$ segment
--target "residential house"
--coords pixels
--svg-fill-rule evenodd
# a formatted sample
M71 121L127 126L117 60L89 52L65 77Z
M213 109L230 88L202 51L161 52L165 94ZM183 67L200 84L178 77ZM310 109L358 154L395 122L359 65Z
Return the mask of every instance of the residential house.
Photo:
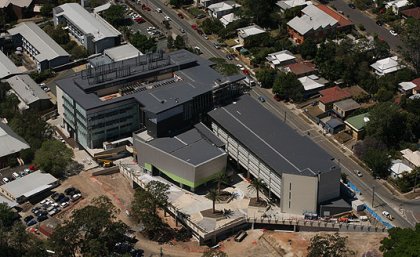
M213 4L207 7L209 15L214 18L216 19L220 19L223 16L234 12L237 8L241 7L242 6L233 1L223 1L225 2L221 2Z
M120 45L121 39L121 33L106 21L98 14L90 13L80 5L77 3L67 3L53 8L53 17L54 25L56 26L60 24L64 25L64 28L67 29L70 35L86 48L89 54L100 53L109 48Z
M401 178L406 174L407 174L411 173L413 169L407 165L405 164L400 160L394 160L389 168L390 174L391 172L391 177L395 179Z
M415 168L420 167L420 152L419 150L413 151L411 149L407 148L408 149L401 150L402 158L403 162L409 166L414 169Z
M332 9L327 6L323 5L308 5L301 11L301 15L294 18L287 23L288 28L288 32L291 38L298 44L304 43L305 38L309 37L316 41L322 40L328 33L333 32L337 30L343 30L348 27L352 25L351 21L344 16L338 13Z
M412 83L416 85L415 89L414 87L412 93L413 95L417 95L420 94L420 77L418 78L417 78L411 81Z
M310 76L305 76L297 79L300 81L304 88L304 97L309 97L318 93L319 91L320 90L325 87L325 86L329 81L326 80L315 75L308 75Z
M408 8L410 4L410 1L408 0L393 0L395 1L391 1L385 4L385 8L387 9L391 9L392 10L394 14L399 15L400 11L401 11Z
M45 70L54 68L65 64L70 61L70 55L57 43L45 32L37 25L33 22L23 22L8 31L12 38L14 46L22 47L25 52L33 59L37 67L38 72L41 72Z
M6 80L10 86L12 91L18 98L20 102L18 105L20 111L28 110L33 111L42 111L52 107L52 103L47 93L27 74L13 76Z
M287 50L282 50L284 51L281 51L269 54L268 55L266 58L267 61L271 68L275 69L276 68L280 66L288 65L289 64L296 63L296 58L291 52Z
M294 74L298 77L301 77L310 75L316 73L317 69L316 70L316 65L310 62L297 62L299 63L294 63L281 67L281 70L284 72L290 72Z
M364 137L365 129L366 124L369 122L369 113L365 113L363 114L357 115L349 118L344 121L346 128L347 129L351 130L352 134L352 137L357 140L359 140L363 138Z
M417 85L410 81L411 82L400 82L398 85L398 90L403 94L409 96L413 94L413 90L417 87Z
M326 122L325 121L324 129L327 133L334 134L335 134L344 129L345 126L342 120L337 118L331 118L331 119Z
M336 102L346 99L351 98L351 94L346 91L346 90L336 86L333 87L329 88L319 91L319 92L321 96L319 100L319 104L318 105L321 110L325 112L330 110L333 108L333 104Z
M304 7L308 5L312 5L312 3L311 1L301 0L281 0L283 1L279 1L275 4L279 7L280 7L281 12L284 13L286 10L291 9L297 7Z
M222 23L225 28L231 23L235 21L240 19L241 18L237 16L233 13L228 13L230 14L227 14L223 16L219 19L221 23Z
M405 68L405 66L400 64L398 61L398 56L392 56L394 57L390 57L383 59L379 60L376 62L370 65L378 76L381 76L395 72L403 68Z
M359 103L358 103L354 100L350 98L337 102L336 101L333 105L333 110L337 116L338 115L341 118L345 118L347 117L353 112L361 107Z
M20 73L20 72L15 64L1 51L0 52L0 79L5 79Z
M5 124L0 121L0 169L9 166L9 162L10 160L19 156L20 151L31 148L30 147L27 142L13 131L9 126Z
M257 25L252 25L250 26L249 26L237 29L238 36L239 42L240 44L244 45L244 41L249 37L253 37L267 32L264 29Z
M224 1L222 0L199 0L200 5L204 7L208 7L213 4L218 3Z
M416 7L414 8L408 9L401 11L402 16L406 19L411 17L418 20L420 19L420 7Z

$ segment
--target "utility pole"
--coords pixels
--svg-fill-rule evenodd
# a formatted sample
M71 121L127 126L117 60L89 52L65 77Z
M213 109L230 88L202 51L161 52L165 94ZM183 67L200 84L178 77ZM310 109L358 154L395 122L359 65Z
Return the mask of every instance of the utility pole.
M374 198L375 186L372 186L372 208L374 208Z

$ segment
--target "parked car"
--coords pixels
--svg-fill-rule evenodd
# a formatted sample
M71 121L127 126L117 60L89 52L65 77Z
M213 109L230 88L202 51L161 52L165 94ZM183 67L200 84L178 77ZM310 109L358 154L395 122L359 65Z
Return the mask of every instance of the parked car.
M179 13L177 14L179 18L183 19L184 17L185 16L181 13Z
M60 208L65 208L69 206L69 202L64 202L63 203L62 202L60 206L62 207Z
M264 97L263 96L259 96L258 99L260 102L265 102L266 101Z
M81 194L76 194L74 195L73 195L71 199L72 201L76 201L81 198Z
M26 216L23 220L25 220L23 221L27 223L28 222L34 218L34 216L32 215L28 215L30 216Z
M5 177L2 179L4 183L8 183L9 181L9 179Z
M356 173L358 177L362 177L363 175L361 171L357 170L355 170Z
M247 236L247 232L243 230L242 230L238 232L234 239L236 242L240 242Z
M156 12L161 13L162 13L162 12L161 8L157 8L156 11Z
M383 24L383 22L379 20L377 20L376 23L377 25L382 26Z
M77 190L73 187L69 187L65 189L64 192L66 195L70 195L73 191L74 193L74 190Z
M48 217L47 215L42 215L38 217L37 220L39 222L41 222L49 218Z
M12 176L15 178L19 178L20 176L18 173L14 172L13 171Z
M26 223L27 226L31 226L36 224L38 222L34 219L31 220Z
M168 21L171 21L171 18L169 16L165 16L164 19Z
M59 195L60 194L56 192L52 194L51 197L54 201L56 201Z
M354 4L350 3L347 5L352 9L356 9L356 6Z
M389 31L391 35L395 36L399 35L393 30L391 30Z
M63 197L59 202L61 204L65 202L71 201L70 200L70 198L66 196L67 197Z
M197 19L201 19L206 17L206 15L204 14L200 14L196 16Z

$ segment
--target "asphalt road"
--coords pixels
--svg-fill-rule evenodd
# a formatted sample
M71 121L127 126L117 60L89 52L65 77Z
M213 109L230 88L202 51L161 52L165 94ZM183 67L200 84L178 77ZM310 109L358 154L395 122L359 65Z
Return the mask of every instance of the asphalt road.
M361 24L365 27L366 31L373 35L377 34L379 38L385 41L389 44L390 48L395 51L399 49L403 44L399 37L400 36L394 36L390 34L389 30L381 26L377 25L375 21L369 17L363 12L357 9L353 9L349 7L347 2L343 0L334 0L330 2L330 5L335 7L338 11L342 11L344 15L346 15L356 26Z

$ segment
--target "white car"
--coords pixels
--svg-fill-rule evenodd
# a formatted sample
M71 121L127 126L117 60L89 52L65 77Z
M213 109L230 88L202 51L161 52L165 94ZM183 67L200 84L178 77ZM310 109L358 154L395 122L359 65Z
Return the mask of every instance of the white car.
M168 21L171 21L171 18L169 16L165 16L164 19Z
M362 171L356 170L355 169L355 173L356 173L358 177L362 177L364 175L360 172Z
M161 13L162 13L162 12L161 8L157 8L156 11L156 12Z
M389 212L385 211L383 211L382 214L383 216L387 217L391 214Z
M65 207L69 206L69 202L64 202L61 204L61 208L67 208Z
M239 68L243 68L243 65L241 64L237 64L235 65Z
M2 179L4 183L8 183L9 181L9 179L5 177Z
M399 35L393 30L391 30L389 31L391 35L395 36Z

